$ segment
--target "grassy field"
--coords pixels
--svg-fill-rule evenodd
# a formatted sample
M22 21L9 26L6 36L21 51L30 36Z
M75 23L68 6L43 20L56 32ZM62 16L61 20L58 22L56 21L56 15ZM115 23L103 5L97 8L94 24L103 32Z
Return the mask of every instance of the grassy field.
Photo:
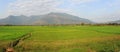
M5 46L10 42L13 41L18 38L26 34L27 33L31 33L31 36L28 38L20 42L15 48L16 51L19 52L116 52L120 51L120 26L0 26L0 42L1 42L0 46L1 48Z

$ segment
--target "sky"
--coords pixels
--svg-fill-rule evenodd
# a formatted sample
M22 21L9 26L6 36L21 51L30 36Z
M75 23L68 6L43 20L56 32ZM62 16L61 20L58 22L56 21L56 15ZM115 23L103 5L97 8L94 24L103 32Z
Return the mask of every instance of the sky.
M41 15L46 14L52 12L56 12L67 13L73 15L78 16L82 18L85 18L91 20L95 22L106 22L111 21L120 20L120 0L0 0L0 19L6 18L7 16L12 15L24 15L28 16L35 15Z

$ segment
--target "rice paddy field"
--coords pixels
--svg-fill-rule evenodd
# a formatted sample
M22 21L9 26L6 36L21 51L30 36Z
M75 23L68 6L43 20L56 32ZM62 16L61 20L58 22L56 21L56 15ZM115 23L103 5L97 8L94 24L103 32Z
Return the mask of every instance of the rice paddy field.
M120 26L0 26L0 49L1 51L3 47L7 47L8 44L13 41L17 39L23 37L21 36L28 34L26 33L31 33L31 36L30 37L19 42L14 48L16 52L120 52Z

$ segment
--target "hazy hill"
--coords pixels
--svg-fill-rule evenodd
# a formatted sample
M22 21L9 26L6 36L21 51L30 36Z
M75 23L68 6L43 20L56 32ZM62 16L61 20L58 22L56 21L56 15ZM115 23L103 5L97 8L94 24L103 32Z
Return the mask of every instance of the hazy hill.
M48 14L42 15L38 15L34 16L36 15L28 17L23 15L19 16L13 16L13 15L6 17L8 18L2 19L0 20L0 24L6 24L19 25L38 25L51 24L74 24L87 23L91 23L93 22L87 19L82 18L68 14L64 13L50 13Z
M120 20L115 20L117 21L111 21L107 23L116 23L120 24Z
M118 21L112 21L115 23L120 23L120 20L116 20Z

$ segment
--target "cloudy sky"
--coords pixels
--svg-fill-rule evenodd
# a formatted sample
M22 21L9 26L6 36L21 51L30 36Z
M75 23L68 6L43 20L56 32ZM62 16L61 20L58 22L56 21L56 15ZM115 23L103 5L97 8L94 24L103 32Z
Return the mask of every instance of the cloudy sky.
M0 0L0 19L4 18L10 15L24 15L28 16L35 15L40 15L52 12L59 12L66 13L81 17L82 18L90 19L90 20L98 22L104 22L109 21L120 20L120 0Z

